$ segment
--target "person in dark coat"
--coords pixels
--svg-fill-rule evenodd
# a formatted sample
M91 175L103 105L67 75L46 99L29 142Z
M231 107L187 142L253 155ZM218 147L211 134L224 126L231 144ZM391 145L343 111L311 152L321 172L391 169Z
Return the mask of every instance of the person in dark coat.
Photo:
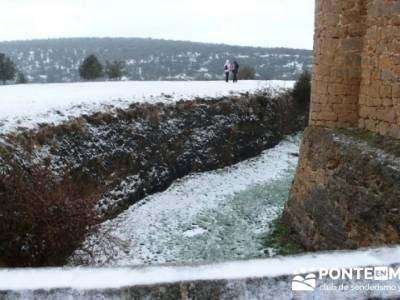
M239 63L238 65L237 61L234 61L232 64L231 70L233 75L233 81L234 83L238 81L237 77L239 70Z

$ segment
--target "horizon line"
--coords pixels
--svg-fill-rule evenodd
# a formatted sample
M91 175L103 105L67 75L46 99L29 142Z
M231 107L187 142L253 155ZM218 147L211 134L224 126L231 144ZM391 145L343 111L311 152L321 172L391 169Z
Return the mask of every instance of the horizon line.
M304 48L300 48L285 46L266 46L244 45L232 44L221 42L222 43L210 42L199 41L185 40L164 38L142 37L127 37L121 36L117 37L105 36L78 36L76 37L58 37L40 38L26 39L4 40L0 40L0 44L3 43L29 42L39 41L62 40L85 39L134 39L151 40L162 41L179 42L183 42L199 44L207 44L225 46L239 47L248 48L253 48L274 49L287 49L302 50L313 51L313 49Z

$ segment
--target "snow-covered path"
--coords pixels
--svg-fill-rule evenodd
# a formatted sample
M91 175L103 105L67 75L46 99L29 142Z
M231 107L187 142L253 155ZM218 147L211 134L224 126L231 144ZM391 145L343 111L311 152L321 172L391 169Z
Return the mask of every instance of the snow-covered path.
M97 233L87 239L85 246L95 255L90 260L91 265L114 265L118 266L151 264L173 262L220 261L230 259L267 256L261 246L261 237L266 233L271 222L279 216L286 200L297 162L297 154L301 136L287 138L274 148L265 151L258 157L241 162L233 166L214 171L190 175L174 183L167 191L149 196L130 208L115 219L103 223Z
M80 115L92 113L97 111L108 110L113 107L126 108L133 102L163 102L168 103L182 99L189 100L198 97L205 97L209 98L254 91L265 88L289 88L293 86L293 81L241 81L236 84L219 81L153 81L149 82L143 81L127 81L125 82L95 82L51 84L35 84L0 86L0 134L22 127L32 128L41 123L58 123Z

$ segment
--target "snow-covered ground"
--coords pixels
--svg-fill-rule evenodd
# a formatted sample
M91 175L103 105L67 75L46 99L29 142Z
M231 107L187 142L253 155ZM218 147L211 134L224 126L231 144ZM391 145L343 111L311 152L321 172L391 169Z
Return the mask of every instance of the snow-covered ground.
M83 249L89 250L92 256L88 256L85 252L78 250L75 259L81 255L88 264L102 266L106 265L117 266L152 264L171 262L219 261L240 258L263 257L268 256L273 249L263 249L261 237L267 232L271 222L279 216L285 203L297 163L296 153L298 153L301 135L286 138L274 148L265 151L259 156L219 170L190 175L174 183L167 191L149 196L142 200L114 219L103 223L95 234L87 238Z
M125 82L99 82L77 83L47 84L35 84L0 86L0 134L5 133L20 127L32 128L41 123L59 123L74 117L81 115L109 109L115 107L124 108L133 102L164 102L168 103L182 99L189 100L195 97L205 97L209 98L254 91L266 88L289 88L293 86L293 81L241 81L236 84L219 81L153 81L149 82L143 81L129 81Z

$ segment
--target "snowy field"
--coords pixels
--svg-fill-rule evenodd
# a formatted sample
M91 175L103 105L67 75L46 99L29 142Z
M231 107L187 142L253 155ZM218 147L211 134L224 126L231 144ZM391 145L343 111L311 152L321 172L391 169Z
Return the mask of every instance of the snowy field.
M296 167L301 135L286 138L274 148L265 151L259 156L219 170L189 175L177 181L167 191L148 196L114 219L103 223L97 233L86 240L84 249L89 250L92 256L85 255L88 252L76 251L86 264L100 266L129 266L177 262L181 263L188 262L219 261L242 258L266 257L273 254L274 249L262 249L262 239L272 222L281 214Z
M122 108L128 107L133 102L162 102L169 103L180 100L190 100L196 97L209 98L256 91L260 89L269 88L277 89L293 87L294 81L241 81L236 84L219 81L173 81L169 82L157 81L146 82L142 81L127 81L125 82L99 82L77 83L47 84L35 84L0 86L0 135L19 128L31 128L41 123L59 123L77 116L110 109L115 107Z

